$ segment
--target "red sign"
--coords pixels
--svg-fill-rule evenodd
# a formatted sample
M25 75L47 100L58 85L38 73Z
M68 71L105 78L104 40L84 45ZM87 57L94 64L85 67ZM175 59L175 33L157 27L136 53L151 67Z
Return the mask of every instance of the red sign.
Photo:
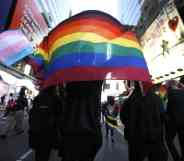
M9 29L14 29L21 28L22 30L28 38L30 40L34 42L35 42L40 38L44 36L48 31L48 27L36 4L34 0L17 0L16 8L15 9Z
M176 31L177 25L178 27L179 17L177 16L176 15L173 19L169 20L168 24L170 29L173 31Z

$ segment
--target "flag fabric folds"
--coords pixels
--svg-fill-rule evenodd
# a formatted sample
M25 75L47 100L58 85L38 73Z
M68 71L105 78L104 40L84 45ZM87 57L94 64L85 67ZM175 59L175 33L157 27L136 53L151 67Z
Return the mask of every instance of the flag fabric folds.
M9 66L13 64L27 56L33 53L34 50L32 45L27 39L21 31L22 30L8 30L6 31L1 33L0 36L0 59L1 63L5 64L5 65Z
M70 81L84 81L93 80L116 79L150 81L149 73L141 48L135 35L132 31L128 31L121 23L111 16L107 14L100 11L85 11L68 19L61 23L54 29L50 32L47 38L43 40L42 44L44 44L44 52L41 53L45 56L44 60L48 61L46 62L44 68L44 86L47 86L63 82Z
M46 64L48 64L48 60L47 45L48 47L47 42L47 37L45 37L41 44L36 48L38 49L34 52L35 53L27 57L26 62L31 65L34 73L34 76L40 81L42 80L44 76L44 72Z

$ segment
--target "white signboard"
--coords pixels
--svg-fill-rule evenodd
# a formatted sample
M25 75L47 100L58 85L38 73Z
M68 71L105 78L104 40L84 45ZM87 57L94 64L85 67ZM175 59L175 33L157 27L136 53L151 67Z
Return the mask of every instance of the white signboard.
M163 8L159 15L150 26L142 37L141 39L141 43L143 48L145 58L148 64L148 67L153 78L155 82L159 82L172 78L176 77L183 74L183 73L176 70L182 67L184 71L184 26L175 6L174 3L170 3L164 8Z

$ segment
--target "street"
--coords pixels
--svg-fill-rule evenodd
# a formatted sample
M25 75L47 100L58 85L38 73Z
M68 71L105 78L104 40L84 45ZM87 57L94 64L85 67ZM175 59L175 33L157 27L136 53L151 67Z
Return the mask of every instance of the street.
M34 154L32 150L28 148L28 141L27 128L27 124L26 122L25 129L26 129L24 133L20 135L16 135L11 131L7 139L4 140L0 139L0 161L34 161ZM125 140L123 138L122 134L116 130L115 135L115 141L112 145L110 138L109 138L108 142L104 135L104 128L102 128L103 134L103 145L96 157L95 161L123 161L128 161L127 149L127 145ZM57 161L61 160L61 159L57 157L57 152L53 151L51 155L51 157L50 161ZM0 128L1 130L3 125L4 127L5 121L6 123L5 119L0 118ZM2 117L2 113L1 112L0 117ZM27 120L27 117L25 117L25 120Z
M0 150L1 148L0 155L0 161L34 161L34 154L32 150L28 147L27 125L25 125L25 131L24 133L20 135L16 135L12 132L10 132L10 134L8 138L4 140L0 139ZM111 143L110 137L108 141L105 136L105 131L104 127L102 128L103 134L103 145L97 155L95 161L128 161L128 149L126 141L123 138L123 134L122 130L118 129L115 130L115 134L114 139L115 137L115 143ZM51 157L50 161L59 161L62 159L57 157L57 152L53 151L51 155ZM1 117L0 122L0 127L2 127L5 122ZM170 161L172 161L171 156L169 160ZM24 118L27 119L27 118L28 117Z

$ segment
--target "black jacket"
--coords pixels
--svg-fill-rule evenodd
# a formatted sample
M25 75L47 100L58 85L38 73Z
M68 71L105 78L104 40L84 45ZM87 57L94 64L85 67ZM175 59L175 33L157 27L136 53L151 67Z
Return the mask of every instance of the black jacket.
M19 110L24 110L25 107L28 106L28 102L26 97L21 95L20 95L16 101L16 108L17 112Z
M46 93L42 93L35 98L33 102L33 107L30 111L29 116L29 144L31 148L41 148L54 147L56 146L58 133L57 132L59 120L60 112L60 104L58 99L57 101L57 97L54 97L45 92Z
M101 81L92 81L90 82L76 82L68 83L65 89L66 95L65 99L65 103L61 119L61 134L64 141L60 144L64 147L60 149L60 154L67 160L87 160L88 157L93 158L96 154L100 147L102 143L102 139L100 123L100 103L101 85L102 85Z
M170 119L179 127L184 127L184 92L183 90L171 89L168 92L168 100L167 109L167 113L169 117L169 119Z
M158 96L152 93L149 93L145 96L133 96L131 97L124 103L123 108L121 112L121 119L122 121L125 125L125 132L126 136L130 142L134 142L135 141L140 140L143 142L147 142L158 141L161 139L162 133L161 120L161 116L160 109L162 105L162 102Z

